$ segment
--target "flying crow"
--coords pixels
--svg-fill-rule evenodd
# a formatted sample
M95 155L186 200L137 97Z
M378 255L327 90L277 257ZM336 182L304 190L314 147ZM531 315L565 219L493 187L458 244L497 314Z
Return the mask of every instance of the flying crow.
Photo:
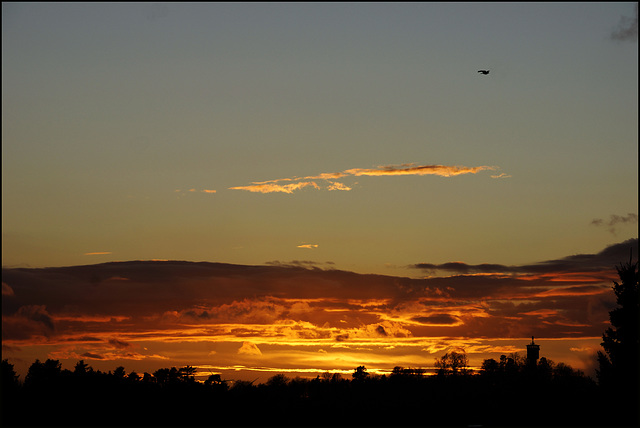
M480 73L484 75L488 75L490 71L491 70L478 70L478 73Z

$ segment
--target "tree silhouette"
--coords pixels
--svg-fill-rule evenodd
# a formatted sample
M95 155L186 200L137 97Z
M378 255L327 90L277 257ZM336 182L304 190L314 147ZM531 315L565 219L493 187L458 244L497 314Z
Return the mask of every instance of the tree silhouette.
M79 360L76 364L73 372L75 375L82 376L87 374L93 372L93 370L89 365L84 362L84 360Z
M406 368L399 366L395 366L392 371L391 377L400 377L407 378L420 377L425 374L426 370L417 368Z
M114 378L120 380L124 379L126 372L124 367L123 366L119 366L114 370L113 374Z
M155 379L157 383L162 385L163 384L167 383L169 381L169 377L170 369L166 368L162 368L160 369L159 369L153 373L153 378Z
M438 369L437 374L441 376L468 374L468 359L464 350L459 351L461 352L452 351L447 353L443 356L435 361L435 367Z
M173 384L177 383L180 378L180 374L177 368L175 367L171 367L168 374L168 382L172 384Z
M616 267L620 282L614 281L613 290L616 296L618 307L609 312L611 327L604 332L602 346L605 352L598 351L599 368L597 372L598 380L609 396L615 395L618 399L615 404L629 421L638 422L637 405L639 399L640 363L640 308L638 262L633 263L631 256L629 262Z
M209 376L205 382L205 385L208 385L221 384L222 382L220 374L213 374Z
M143 373L142 382L149 384L147 383L154 383L156 380L150 373L146 372Z
M286 375L282 374L278 374L269 378L266 383L269 386L275 388L281 388L285 387L289 383L289 379Z
M135 382L139 381L141 378L139 374L138 375L135 371L131 371L126 377L128 381Z
M61 363L57 360L48 359L43 363L36 359L34 363L31 365L25 378L25 385L30 386L53 386L54 384L59 378L61 374Z
M614 281L613 289L615 293L619 307L609 312L612 328L608 328L603 335L602 346L606 352L605 356L601 351L598 353L600 365L600 381L608 382L607 375L617 380L622 376L637 373L638 369L639 329L640 322L639 309L638 278L637 263L633 263L631 261L616 268L621 282Z
M366 379L369 375L365 366L358 366L354 371L352 375L353 380L358 381L362 381Z
M19 377L16 373L14 369L14 365L9 363L7 359L3 359L1 363L1 386L3 392L16 389L19 385L18 378Z
M195 380L194 376L197 370L197 369L189 365L183 367L178 370L178 375L181 380L185 382L190 382L195 381Z
M158 369L153 375L146 373L141 377L133 371L127 374L122 366L106 373L93 369L80 360L73 371L62 370L58 360L37 361L30 367L28 383L20 384L11 364L2 361L2 426L83 426L97 422L102 426L123 425L123 412L114 411L129 402L143 410L126 415L127 426L294 426L307 425L320 426L340 424L347 426L414 426L417 408L430 416L426 426L463 426L476 425L511 426L525 415L528 426L549 424L549 415L553 415L553 424L560 426L609 426L621 423L608 417L608 408L598 405L604 400L597 392L597 385L581 372L561 363L556 364L542 357L533 371L524 358L514 354L484 361L479 374L466 371L466 353L455 351L446 354L437 360L449 376L425 376L424 370L397 366L387 375L369 374L365 366L355 367L350 380L330 371L314 379L294 378L279 374L260 384L247 381L223 381L219 374L213 374L204 382L193 381L191 366ZM17 393L8 397L5 383L17 385ZM207 412L184 411L192 408L212 410ZM545 412L529 412L533 408L544 408ZM581 407L590 411L576 412Z
M0 366L1 370L0 374L1 378L0 389L0 424L3 426L9 425L14 422L7 414L11 415L15 408L19 398L18 393L21 385L18 379L19 378L14 369L14 365L9 363L7 359L3 359Z

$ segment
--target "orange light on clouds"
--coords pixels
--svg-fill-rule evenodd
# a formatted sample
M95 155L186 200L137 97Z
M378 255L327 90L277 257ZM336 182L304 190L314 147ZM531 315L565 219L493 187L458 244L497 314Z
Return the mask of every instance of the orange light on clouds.
M306 187L313 187L319 190L319 186L314 182L301 182L297 183L293 183L284 185L272 184L256 184L245 186L231 187L230 190L244 190L255 193L271 193L278 192L291 194L296 190L302 189Z
M504 173L502 173L495 175L491 175L491 178L496 179L500 179L511 178L512 176L508 174Z
M556 316L560 313L556 310L550 309L539 309L541 310L536 310L522 313L523 315L536 316L543 318L546 318L552 316Z
M344 191L348 191L352 190L352 188L342 183L338 182L330 182L330 183L327 188L327 190L332 191L337 190Z
M484 166L472 167L437 165L418 165L410 164L383 166L368 169L360 168L349 169L342 172L321 173L316 175L301 177L286 178L256 182L246 186L231 187L230 190L244 190L257 193L271 193L278 192L289 193L307 187L312 187L319 190L323 188L316 181L300 181L303 180L324 180L328 182L324 189L331 191L336 190L349 191L353 188L335 180L347 177L372 176L417 176L434 175L444 177L449 177L467 174L475 174L481 171L499 169L494 166ZM277 184L282 182L296 182L287 184ZM500 178L509 177L501 173Z
M312 249L317 248L320 246L317 244L300 244L302 245L298 245L297 248L308 249Z
M40 269L3 269L3 348L25 362L32 356L86 359L102 364L120 359L147 371L161 364L205 365L223 367L263 368L268 371L311 373L315 370L344 370L365 364L369 370L389 370L397 365L431 368L435 356L449 349L464 348L477 367L483 358L509 349L518 338L562 339L577 349L599 340L608 318L608 307L615 299L611 290L612 273L608 259L599 264L598 255L576 259L590 265L590 271L571 265L565 259L527 266L504 268L505 272L492 274L478 270L499 271L500 265L469 266L461 262L420 267L464 271L464 274L416 278L367 275L317 267L317 263L297 263L256 266L168 261L117 262L75 267ZM314 249L318 244L303 243L299 248ZM614 247L628 253L628 242ZM569 270L580 275L564 275ZM602 251L607 257L613 250Z
M475 174L478 172L486 170L495 170L499 167L491 166L468 167L460 166L430 165L416 166L413 163L399 166L382 166L375 169L363 169L357 168L344 171L344 174L356 176L386 176L415 175L419 176L426 175L434 175L448 177L466 174Z

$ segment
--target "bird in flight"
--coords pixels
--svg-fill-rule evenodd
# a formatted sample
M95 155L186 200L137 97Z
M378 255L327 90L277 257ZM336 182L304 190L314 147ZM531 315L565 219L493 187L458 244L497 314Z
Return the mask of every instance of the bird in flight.
M491 70L478 70L478 73L480 73L484 75L488 75L490 71Z

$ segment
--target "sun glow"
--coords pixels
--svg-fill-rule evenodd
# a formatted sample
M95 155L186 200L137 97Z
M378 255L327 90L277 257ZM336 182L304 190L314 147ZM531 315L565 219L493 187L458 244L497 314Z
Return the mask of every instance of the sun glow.
M257 266L161 261L112 262L88 267L30 271L3 269L3 340L4 349L16 351L46 349L47 355L67 360L86 359L100 364L120 360L142 365L178 361L185 364L225 368L236 366L241 373L257 368L265 372L308 373L337 370L348 371L363 364L373 372L385 372L397 366L430 368L437 354L464 347L473 366L492 353L514 351L513 340L535 333L537 338L577 340L574 349L584 345L582 338L598 338L608 317L604 299L612 300L609 284L604 279L612 270L592 268L585 283L582 274L570 277L545 266L548 272L525 275L528 267L510 267L510 274L490 274L474 270L498 270L499 265L466 265L461 262L439 265L419 265L425 269L441 266L472 273L426 278L402 278L319 269L316 263L298 261ZM46 290L63 289L63 294L46 294ZM583 307L593 308L588 312L574 309ZM566 261L556 263L565 269ZM493 340L508 341L494 345ZM300 244L314 248L316 244Z

